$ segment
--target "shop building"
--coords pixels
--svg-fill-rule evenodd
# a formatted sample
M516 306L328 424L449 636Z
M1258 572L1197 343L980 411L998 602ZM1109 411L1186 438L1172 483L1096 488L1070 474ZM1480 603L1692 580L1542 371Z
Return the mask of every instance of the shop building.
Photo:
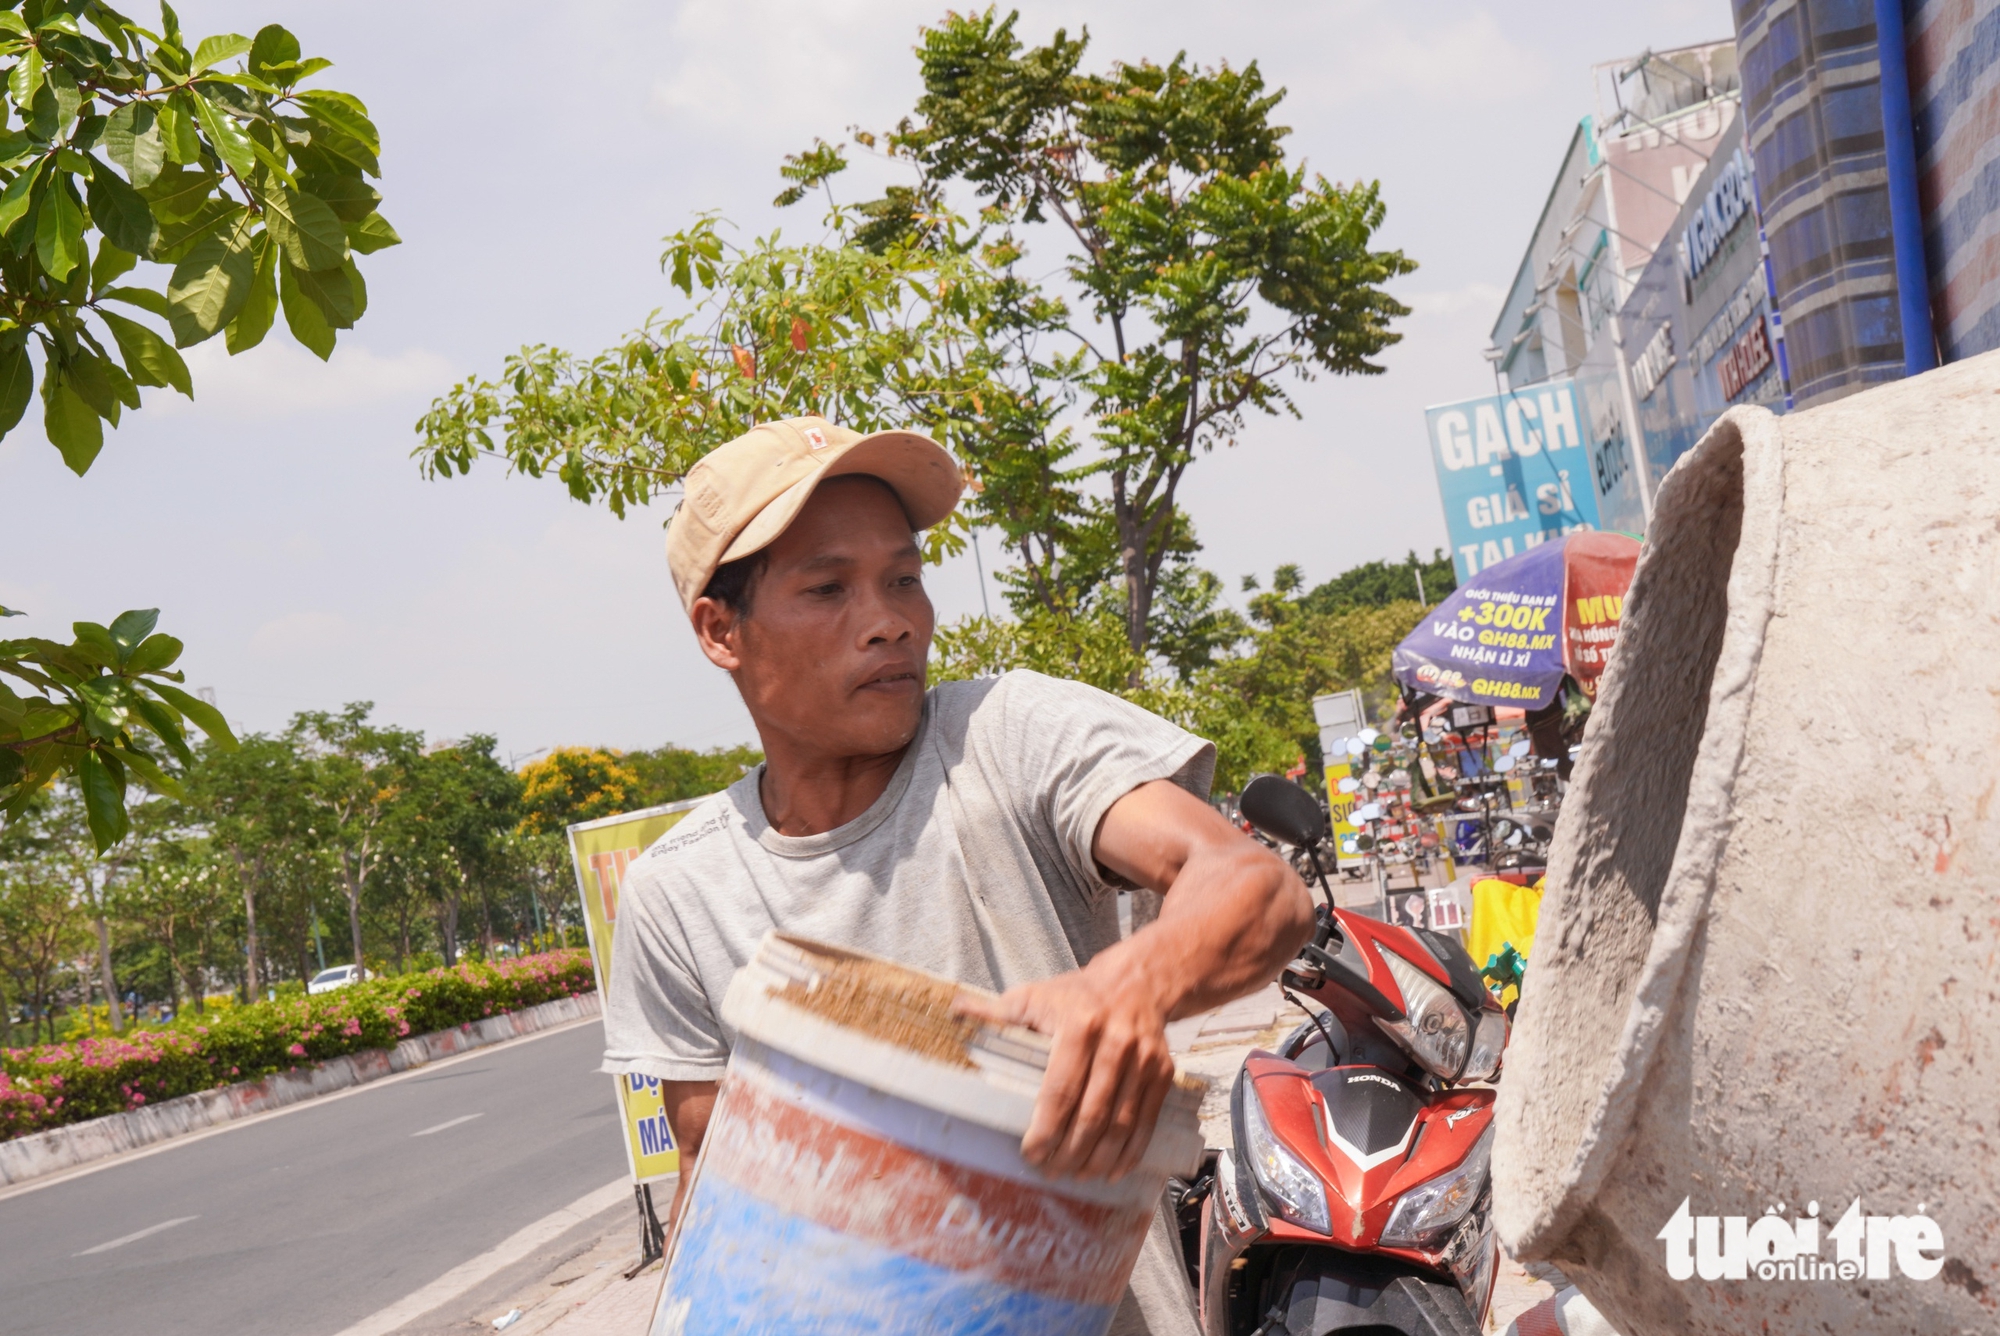
M1599 110L1576 127L1486 349L1492 390L1427 410L1428 435L1461 582L1493 561L1579 527L1643 533L1659 481L1719 416L1733 406L1807 407L2000 346L2000 8L1980 0L1735 0L1736 40L1643 55L1595 68ZM1545 399L1580 436L1573 455L1564 431L1537 431Z
M1913 117L1913 138L1938 361L1954 361L2000 347L2000 7L1957 0L1913 0L1906 6L1907 70Z

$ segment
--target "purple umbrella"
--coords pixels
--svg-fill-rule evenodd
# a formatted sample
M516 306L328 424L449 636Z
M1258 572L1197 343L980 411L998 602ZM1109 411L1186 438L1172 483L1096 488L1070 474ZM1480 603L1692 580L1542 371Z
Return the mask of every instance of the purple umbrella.
M1465 703L1538 710L1552 703L1566 672L1591 689L1613 642L1639 549L1639 542L1620 534L1585 531L1549 541L1481 571L1433 610L1393 652L1392 673L1399 682L1423 692Z

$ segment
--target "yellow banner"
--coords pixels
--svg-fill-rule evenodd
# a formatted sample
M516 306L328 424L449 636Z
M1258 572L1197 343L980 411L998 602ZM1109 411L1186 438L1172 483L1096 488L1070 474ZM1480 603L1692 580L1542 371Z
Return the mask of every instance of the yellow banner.
M568 830L592 959L601 996L608 986L620 891L628 865L703 799L695 799L572 825ZM664 1111L659 1079L642 1076L614 1077L629 1163L636 1184L676 1174L680 1161Z
M1364 854L1346 852L1346 842L1361 833L1348 819L1361 796L1360 790L1344 793L1340 791L1340 781L1352 776L1353 766L1345 759L1325 764L1325 784L1332 827L1331 840L1337 867L1358 866L1366 860Z

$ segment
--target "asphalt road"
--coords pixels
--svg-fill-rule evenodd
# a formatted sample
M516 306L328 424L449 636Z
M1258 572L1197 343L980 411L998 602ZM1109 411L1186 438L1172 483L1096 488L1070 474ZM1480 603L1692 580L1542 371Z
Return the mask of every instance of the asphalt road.
M316 1103L0 1201L0 1333L71 1333L78 1336L333 1336L625 1172L609 1078L594 1071L602 1051L601 1025L594 1022L482 1052L452 1064Z

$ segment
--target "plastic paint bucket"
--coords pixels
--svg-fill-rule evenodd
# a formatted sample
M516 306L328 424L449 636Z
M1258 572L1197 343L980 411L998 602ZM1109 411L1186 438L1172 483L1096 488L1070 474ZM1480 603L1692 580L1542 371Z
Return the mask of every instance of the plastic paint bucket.
M790 1336L1103 1336L1115 1313L1170 1174L1189 1172L1201 1157L1198 1083L1177 1082L1141 1166L1117 1184L1045 1179L1018 1151L1046 1062L1049 1041L1031 1031L964 1022L934 1028L897 1005L915 994L949 998L957 985L851 952L772 934L730 985L721 1016L738 1035L664 1277L651 1336L712 1336L780 1332Z

